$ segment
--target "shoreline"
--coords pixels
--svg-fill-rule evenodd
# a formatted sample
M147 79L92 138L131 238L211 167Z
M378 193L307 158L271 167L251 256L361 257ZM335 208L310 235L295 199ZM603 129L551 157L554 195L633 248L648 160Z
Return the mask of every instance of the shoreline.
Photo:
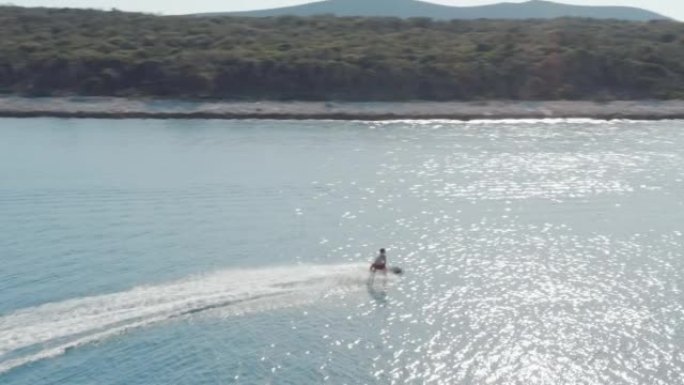
M11 118L37 118L41 117L115 119L218 119L231 120L246 119L291 120L361 120L378 121L410 119L415 120L439 119L468 121L476 120L531 119L562 119L583 118L601 120L657 120L684 119L684 100L655 101L651 100L598 102L586 101L500 101L446 102L413 101L405 102L354 102L252 101L198 101L101 97L44 97L40 98L0 97L0 117Z

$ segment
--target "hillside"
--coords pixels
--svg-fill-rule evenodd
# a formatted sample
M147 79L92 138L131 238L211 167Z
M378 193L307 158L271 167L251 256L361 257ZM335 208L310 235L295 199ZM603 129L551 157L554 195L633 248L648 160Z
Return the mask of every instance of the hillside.
M566 19L526 21L432 21L425 19L355 18L316 17L308 18L162 17L150 15L80 10L1 7L0 12L0 93L11 95L74 95L293 100L366 100L601 99L684 98L684 24L666 21L651 22L601 21L585 19Z
M612 19L640 21L667 19L663 16L646 10L631 7L609 6L588 6L570 5L538 0L534 0L522 3L502 3L482 6L462 7L448 6L415 0L327 0L296 6L247 12L232 13L237 16L264 17L289 15L296 16L330 15L343 16L388 17L408 18L413 17L425 17L439 20L464 19L541 19L569 17L578 17L602 19Z

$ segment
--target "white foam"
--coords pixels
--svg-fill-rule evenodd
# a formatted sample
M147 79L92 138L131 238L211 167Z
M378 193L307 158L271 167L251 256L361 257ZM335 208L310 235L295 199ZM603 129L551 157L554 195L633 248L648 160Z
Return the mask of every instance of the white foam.
M226 314L236 314L264 309L281 308L314 300L332 291L347 290L356 290L362 287L367 276L365 265L347 265L319 266L306 265L302 266L247 270L228 270L161 285L139 287L119 293L75 299L28 308L0 317L0 374L29 363L44 359L58 356L70 349L101 340L137 328L148 326L175 318L211 309L223 309Z

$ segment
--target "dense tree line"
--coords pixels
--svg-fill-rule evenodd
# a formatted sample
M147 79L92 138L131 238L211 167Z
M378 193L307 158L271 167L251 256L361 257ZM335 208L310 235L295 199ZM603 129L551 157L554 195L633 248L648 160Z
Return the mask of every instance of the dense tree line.
M576 19L513 21L502 20L436 21L426 19L299 17L255 18L216 17L167 17L111 11L0 7L0 93L28 95L97 95L256 99L346 100L553 99L599 99L684 98L684 24L670 21L634 22Z

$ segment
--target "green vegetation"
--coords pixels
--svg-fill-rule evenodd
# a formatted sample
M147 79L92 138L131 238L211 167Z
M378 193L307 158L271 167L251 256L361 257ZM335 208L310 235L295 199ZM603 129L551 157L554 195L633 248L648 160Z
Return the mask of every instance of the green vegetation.
M256 18L206 17L165 17L118 12L0 7L0 92L7 94L38 95L87 95L249 99L362 100L584 99L595 100L661 98L684 98L684 24L670 21L638 22L561 19L546 21L433 21L426 19L299 17Z

